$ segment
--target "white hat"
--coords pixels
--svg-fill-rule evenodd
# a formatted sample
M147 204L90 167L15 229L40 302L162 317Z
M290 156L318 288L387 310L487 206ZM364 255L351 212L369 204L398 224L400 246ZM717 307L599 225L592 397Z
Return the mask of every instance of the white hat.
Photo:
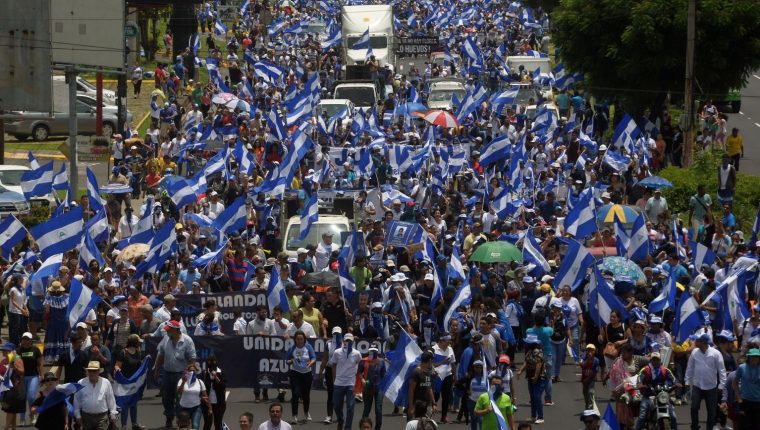
M337 334L335 333L342 334L342 330L341 327L337 326L335 326L332 330L332 334Z
M433 281L434 279L434 278L433 274L429 273L427 273L424 278L425 281L429 281L427 280Z
M80 322L76 324L75 328L83 328L87 329L89 328L87 324L84 322Z
M347 333L344 337L344 341L353 341L354 339L354 338L353 334L349 333Z
M296 252L298 255L303 254L309 253L308 252L308 250L304 248L298 248Z
M603 198L611 198L611 196L609 192L603 192L601 196Z
M29 332L24 332L21 337L22 339L26 338L31 339L33 339L33 335Z
M603 151L608 149L606 145L602 144L603 145L600 145L598 149L599 151Z

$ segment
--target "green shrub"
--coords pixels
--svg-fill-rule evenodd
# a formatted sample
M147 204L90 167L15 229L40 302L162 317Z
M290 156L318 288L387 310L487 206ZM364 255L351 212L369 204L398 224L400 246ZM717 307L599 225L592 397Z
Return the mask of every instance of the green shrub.
M723 209L719 206L717 193L718 183L718 170L723 152L714 150L710 151L702 151L696 154L692 166L687 169L670 166L660 172L660 176L666 178L673 184L673 188L663 190L663 195L667 200L672 213L680 213L681 219L687 222L690 197L694 195L699 184L704 184L713 201L713 212L717 221L721 220ZM737 176L737 184L734 198L733 211L740 229L745 233L745 240L749 240L760 200L760 178L752 176L739 172Z

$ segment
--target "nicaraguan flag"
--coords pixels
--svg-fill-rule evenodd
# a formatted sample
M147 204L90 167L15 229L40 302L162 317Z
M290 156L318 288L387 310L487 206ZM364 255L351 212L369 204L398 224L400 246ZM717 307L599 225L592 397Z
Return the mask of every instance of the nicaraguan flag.
M307 201L304 207L300 222L300 233L299 240L304 241L308 235L313 224L318 221L319 216L318 213L318 197L315 191Z
M145 260L138 264L136 272L131 279L141 279L147 273L153 273L157 270L162 267L170 255L177 248L176 237L176 232L172 223L168 222L159 230L156 233L150 244L151 246L146 256Z
M515 87L511 87L503 91L494 93L494 95L491 99L491 103L493 104L495 112L500 112L504 106L511 106L514 102L519 92L519 88Z
M351 50L367 50L370 46L370 40L369 27L359 38L359 39L351 45Z
M142 399L143 392L146 385L151 363L151 356L146 356L140 366L131 377L127 378L120 372L115 373L114 377L113 392L117 406L124 411L136 405L138 401Z
M69 295L69 301L67 311L67 319L72 330L77 323L85 321L88 312L103 300L89 288L73 277L70 281L71 285Z
M228 243L228 240L225 240L216 250L203 255L200 257L192 261L191 264L196 267L205 267L209 264L213 262L221 260L225 248ZM247 283L244 283L244 286L247 286Z
M529 228L524 238L522 254L524 261L533 265L534 267L530 272L534 277L539 278L550 271L550 267L548 262L542 252L539 244L533 233L533 229Z
M224 172L226 168L227 154L226 147L224 150L220 151L214 156L208 160L206 165L203 170L204 174L203 175L207 177L217 173Z
M325 38L321 43L321 49L326 50L333 46L340 44L342 39L342 34L339 26L335 26L331 33L327 34Z
M615 412L611 403L608 404L606 409L601 424L600 422L599 430L620 430L619 424Z
M663 312L666 309L675 309L676 303L676 289L677 291L675 274L673 270L671 270L669 276L667 285L662 290L658 296L652 301L648 307L649 312L655 314Z
M271 133L276 137L278 141L285 141L288 136L285 126L282 121L278 113L277 109L272 109L265 117Z
M198 198L192 186L185 180L181 179L167 185L167 189L170 195L170 198L176 206L178 210L188 205L193 204L197 201Z
M392 403L397 406L407 406L407 392L408 382L414 370L420 362L422 351L415 341L414 341L404 329L399 334L399 338L394 351L388 355L390 363L385 376L380 384L381 390Z
M593 270L589 282L589 291L588 289L590 307L595 310L592 314L598 324L609 324L611 311L616 310L621 314L623 319L628 319L628 314L624 304L616 296L613 289L602 276L597 265L593 265Z
M66 190L69 186L69 182L67 169L65 163L62 163L61 168L58 173L54 175L53 179L52 188L54 190Z
M479 83L472 91L468 92L457 113L457 121L461 123L466 117L477 110L481 105L483 103L488 100L488 91L482 86Z
M630 163L630 158L629 158L622 154L612 150L606 151L603 159L604 163L611 167L614 170L620 172L624 172L628 170L628 166Z
M623 118L618 124L615 129L612 140L612 145L618 148L624 148L629 149L633 146L635 139L639 137L640 131L635 121L626 113Z
M286 114L286 123L288 127L295 125L304 120L310 118L313 114L313 108L310 103L304 103L298 107L294 110Z
M476 41L470 36L468 36L462 45L462 50L463 56L467 58L470 62L470 66L474 68L479 69L483 68L484 62L482 54L480 50L477 45Z
M684 260L686 259L686 252L684 246L684 239L679 230L677 222L675 216L672 221L672 231L674 242L676 246L679 259Z
M458 307L468 305L471 301L472 297L471 288L468 281L466 279L457 290L447 311L444 317L442 329L448 333L448 330L450 321Z
M228 30L227 26L219 19L217 19L215 23L214 32L217 36L221 36L226 35L226 34Z
M82 389L84 386L78 383L66 383L57 385L54 390L49 393L45 398L41 406L38 407L37 411L38 415L42 413L46 410L56 406L64 402L73 395Z
M672 332L675 336L675 341L680 344L685 340L705 323L703 314L698 302L689 292L688 289L682 293L676 309L676 317L673 324L673 330Z
M83 231L83 210L80 205L57 217L49 220L32 228L30 232L37 242L42 258L46 259L55 254L62 254L72 249L80 244L81 238Z
M15 245L23 240L27 236L28 232L24 225L12 214L9 214L0 224L0 250L3 258L10 260L11 252Z
M447 266L447 271L449 279L459 279L463 281L466 279L464 270L459 253L455 245L452 250L452 254L450 258L449 262Z
M53 172L54 162L51 161L33 170L26 171L22 174L21 181L21 188L26 199L29 200L33 197L46 195L52 192L53 178Z
M626 255L631 259L635 261L640 261L645 259L649 256L651 245L646 225L646 220L643 213L639 213L633 224Z
M567 238L560 240L568 245L567 253L562 260L553 284L556 291L557 290L568 284L573 291L578 287L585 278L587 269L593 266L594 262L594 258L585 246L584 246L576 240Z
M508 157L511 152L509 149L511 147L511 143L507 134L503 134L484 146L481 151L480 162L481 166L485 167L502 160Z
M40 267L31 275L30 280L33 290L40 291L45 291L48 285L49 278L58 274L61 263L62 265L63 254L57 254L45 259Z
M758 237L758 233L760 232L760 207L758 208L758 212L757 214L753 225L751 238L749 243L754 243L756 242Z
M566 232L577 238L583 238L597 231L598 227L596 221L595 206L592 193L587 193L581 195L581 200L577 202L570 211L564 221L564 227Z
M244 195L239 197L231 204L220 213L214 221L213 226L218 230L224 233L239 231L245 227L247 219L247 212L245 202L248 196Z
M698 242L690 241L690 247L692 251L692 262L696 270L701 270L702 265L706 265L710 266L715 263L716 257L713 251L709 248L705 246Z
M280 274L276 265L272 270L269 283L267 290L267 302L269 309L270 315L272 314L275 307L279 305L283 313L287 313L290 310L288 301L285 290L280 278Z
M197 32L191 35L190 38L188 45L189 46L191 47L191 50L196 57L201 47L200 36Z
M97 212L103 209L106 202L100 197L99 189L97 180L93 171L87 166L87 189L89 200L90 206L93 210L93 211Z
M80 266L85 271L89 270L89 265L92 260L96 260L98 263L101 270L105 265L105 260L102 255L95 242L88 232L86 232L82 235L82 239L80 247Z
M38 161L31 151L29 151L28 154L28 160L30 165L30 169L33 170L39 169L40 165Z
M630 238L623 224L617 216L617 215L614 216L615 222L615 227L616 249L618 256L627 256L627 251L630 245Z

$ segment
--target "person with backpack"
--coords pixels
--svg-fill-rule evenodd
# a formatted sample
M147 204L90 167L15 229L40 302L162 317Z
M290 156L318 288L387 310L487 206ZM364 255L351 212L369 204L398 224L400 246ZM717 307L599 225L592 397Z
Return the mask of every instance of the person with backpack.
M642 430L647 423L649 414L654 405L650 398L652 394L652 387L658 386L671 386L675 384L675 378L671 371L662 364L659 352L653 352L650 356L650 363L639 372L638 379L638 387L642 395L638 417L635 424L635 430ZM676 430L676 419L674 411L670 406L670 419L671 429Z

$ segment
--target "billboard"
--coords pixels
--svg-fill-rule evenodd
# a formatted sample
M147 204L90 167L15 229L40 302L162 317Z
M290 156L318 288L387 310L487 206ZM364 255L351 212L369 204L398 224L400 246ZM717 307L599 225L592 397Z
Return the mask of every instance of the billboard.
M50 13L50 0L25 0L22 2L0 1L0 16L14 18L12 19L0 19L0 88L0 110L48 112L52 111L52 84L50 79L51 69L50 29L48 24Z
M52 58L54 63L60 63L119 69L124 68L124 49L125 45L124 32L124 0L56 0L51 2L50 23L50 30L53 54Z

